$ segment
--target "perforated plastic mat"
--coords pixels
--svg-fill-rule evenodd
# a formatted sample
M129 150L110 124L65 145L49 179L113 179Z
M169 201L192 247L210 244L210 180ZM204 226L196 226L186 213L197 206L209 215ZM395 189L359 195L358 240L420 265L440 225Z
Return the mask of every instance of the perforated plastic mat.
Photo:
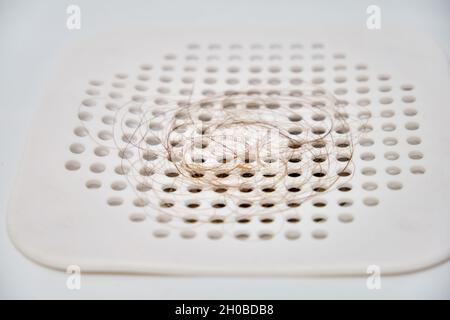
M245 31L165 30L140 30L121 31L88 39L67 51L36 115L10 206L9 229L13 241L24 254L42 264L59 269L75 264L88 272L113 272L294 275L299 274L363 274L369 265L378 265L384 273L408 272L430 266L449 258L449 190L448 65L438 49L427 38L408 43L398 36L372 32L362 34L290 30Z

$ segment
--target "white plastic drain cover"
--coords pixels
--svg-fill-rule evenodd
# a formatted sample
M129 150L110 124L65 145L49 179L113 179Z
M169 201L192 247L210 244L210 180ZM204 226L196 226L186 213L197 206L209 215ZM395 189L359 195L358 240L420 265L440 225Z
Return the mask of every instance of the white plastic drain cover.
M209 32L193 30L190 37L160 29L156 32L118 32L89 40L68 52L36 117L11 203L9 217L9 231L14 242L25 255L47 266L64 269L69 265L78 264L84 271L109 272L256 274L363 274L369 265L378 265L384 273L408 272L430 266L449 258L449 229L448 190L450 154L447 62L427 39L405 44L397 37L374 33L345 35L288 30L260 32Z

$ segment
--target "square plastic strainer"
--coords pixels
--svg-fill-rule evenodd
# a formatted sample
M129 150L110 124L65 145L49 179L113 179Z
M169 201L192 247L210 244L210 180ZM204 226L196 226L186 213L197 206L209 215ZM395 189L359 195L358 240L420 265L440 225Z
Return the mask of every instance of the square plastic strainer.
M354 33L288 29L280 30L140 30L119 31L94 37L67 51L35 119L10 205L9 229L12 240L25 255L42 264L59 269L75 264L88 272L99 272L298 275L303 274L363 274L369 265L379 265L383 273L410 272L439 263L449 257L449 152L448 63L439 50L426 38L405 42L400 35L377 32Z

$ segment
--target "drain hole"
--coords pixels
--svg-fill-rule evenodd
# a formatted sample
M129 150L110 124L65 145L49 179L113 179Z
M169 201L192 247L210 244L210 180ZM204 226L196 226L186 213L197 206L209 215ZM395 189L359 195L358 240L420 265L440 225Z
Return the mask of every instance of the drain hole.
M153 235L157 238L164 238L169 236L169 232L168 230L158 229L160 230L155 230L153 233Z
M300 238L300 232L299 232L295 230L287 230L285 233L285 237L289 240L295 240L299 238Z
M271 202L265 202L261 203L261 206L265 208L270 208L275 206L275 203Z
M374 206L378 205L379 201L377 198L372 197L368 197L363 199L363 203L367 206Z
M354 219L353 215L352 215L348 213L343 213L345 214L341 214L338 216L338 220L343 223L349 223L353 221Z
M235 220L239 223L244 224L249 223L251 222L251 218L247 216L242 216L240 217L239 217Z
M323 215L314 215L312 218L313 222L318 223L325 223L327 221L327 217Z
M192 187L188 187L188 191L191 193L199 193L203 190L202 189L201 187L194 186L190 186Z
M322 177L326 176L326 172L322 171L317 171L313 173L313 176L321 178Z
M203 173L193 172L191 175L192 178L201 178L205 175Z
M101 173L105 171L106 167L101 163L95 163L90 166L90 170L94 173Z
M138 183L136 187L137 190L141 192L146 192L150 190L151 190L151 186L149 184L145 183Z
M341 177L346 177L351 175L351 172L348 170L341 170L343 171L338 171L337 175Z
M194 209L199 207L201 205L197 202L189 202L185 205L189 208Z
M250 172L245 172L240 175L244 178L250 178L254 176L254 173Z
M299 192L301 191L301 187L299 186L290 186L286 189L290 192L294 192L292 193Z
M324 207L328 204L327 203L325 200L321 199L317 199L313 201L313 206L318 207Z
M299 171L292 171L288 173L288 176L291 177L296 178L294 177L299 177L301 176L301 172Z
M67 170L74 171L79 170L81 166L81 165L78 161L74 160L69 160L71 161L66 162L65 166Z
M342 192L348 192L352 190L352 188L350 184L344 184L346 185L342 185L338 187L338 190Z
M171 201L166 200L162 200L159 204L160 207L163 208L172 208L175 204Z
M184 223L190 224L194 224L198 222L198 219L194 216L188 216L183 218Z
M224 223L225 219L221 217L213 217L210 219L210 223L215 224L220 224Z
M264 187L261 189L263 192L270 193L276 191L275 187L269 186L271 187Z
M420 166L412 166L410 169L411 173L416 174L424 174L425 172L425 168Z
M300 206L301 204L300 202L296 201L291 201L287 203L287 206L291 208L295 208Z
M196 235L195 231L189 230L184 230L180 232L180 236L185 239L193 239Z
M214 202L212 205L212 207L218 209L226 207L226 204L223 202Z
M177 171L173 170L166 170L165 173L166 176L169 177L175 177L179 176L179 173Z
M167 223L171 221L172 219L172 217L168 214L160 214L156 217L156 221L160 223Z
M72 144L69 148L72 153L79 154L83 153L85 151L85 147L81 144L77 143L73 143L75 144Z
M367 182L362 185L362 188L367 191L372 191L377 189L378 185L376 183L372 182Z
M248 202L242 202L238 204L238 207L246 209L251 207L252 205L252 203Z
M154 170L152 168L148 167L142 167L139 172L140 175L146 177L152 176L154 174Z
M265 217L260 218L260 222L266 224L272 223L274 221L273 217L267 216Z
M120 191L125 189L127 186L127 184L125 182L121 181L116 181L111 184L111 188L116 191Z
M149 200L146 198L138 198L134 200L133 203L136 207L144 207L148 205L149 204Z
M423 154L421 152L417 151L412 151L408 153L409 158L414 160L418 160L423 158Z
M328 233L324 230L314 230L312 233L312 237L315 239L321 240L326 238L328 235Z
M326 156L314 156L312 160L317 163L322 163L326 161L327 160ZM346 159L348 159L347 157L343 158L342 156L341 160L337 159L340 161L349 161Z
M386 173L388 173L390 175L397 175L401 173L401 169L397 167L391 166L386 168Z
M387 187L392 190L398 190L402 189L403 186L401 182L395 181L391 181L387 183Z
M235 233L235 238L239 240L247 240L250 236L251 235L247 232L243 231L239 231Z
M170 193L172 193L176 191L178 189L174 186L164 186L162 190L165 192Z
M107 201L108 205L113 206L119 206L123 203L123 199L119 197L111 197L110 199L109 197Z
M258 236L261 240L269 240L273 238L273 233L269 231L263 231L259 233Z
M85 184L88 189L96 189L100 188L102 184L101 181L97 180L90 180L85 183L87 184Z
M229 177L229 174L224 172L222 173L217 173L216 176L218 178L225 178Z
M241 187L239 190L241 191L239 192L248 193L253 191L253 188L248 186L244 186L246 187Z
M129 217L130 221L135 222L142 222L146 220L146 215L141 213L133 213L132 215L131 213Z
M217 240L223 237L223 233L221 231L215 230L210 230L212 231L208 231L207 236L209 238L213 240Z
M300 221L300 217L296 215L290 215L292 216L288 216L286 219L287 222L290 223L299 223Z

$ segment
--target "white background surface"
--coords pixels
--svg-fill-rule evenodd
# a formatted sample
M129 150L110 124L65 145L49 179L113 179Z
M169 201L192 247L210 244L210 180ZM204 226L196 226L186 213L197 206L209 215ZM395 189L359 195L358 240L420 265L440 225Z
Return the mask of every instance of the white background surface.
M382 13L382 28L405 28L418 29L430 35L439 43L448 56L450 51L450 1L318 1L238 1L234 0L148 1L26 1L0 0L0 298L136 298L159 299L274 299L331 298L450 298L450 262L426 271L409 275L382 278L382 290L367 290L365 278L356 277L338 278L268 278L133 276L82 275L82 290L72 292L66 288L66 274L35 265L15 250L8 238L5 221L7 201L24 144L27 128L38 105L43 84L51 76L49 72L61 48L86 35L124 24L180 27L187 26L243 26L293 26L307 28L325 24L331 27L344 25L354 28L365 28L367 5L374 4L380 6ZM78 31L66 30L66 8L70 3L79 5L82 12L82 29ZM414 41L413 31L410 40Z

